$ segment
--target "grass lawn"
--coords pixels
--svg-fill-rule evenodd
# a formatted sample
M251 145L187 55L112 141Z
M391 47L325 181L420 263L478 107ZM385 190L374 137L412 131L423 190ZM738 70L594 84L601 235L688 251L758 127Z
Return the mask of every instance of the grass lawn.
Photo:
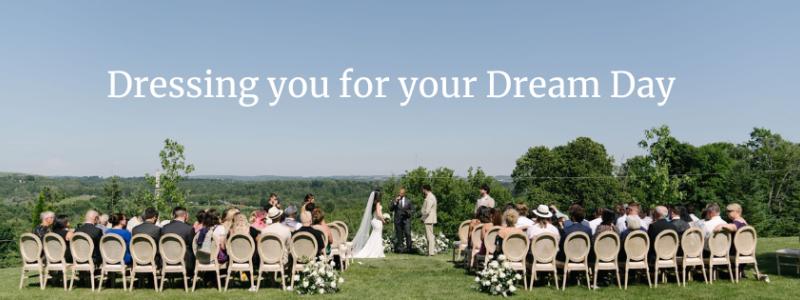
M147 287L124 293L121 288L105 289L99 293L93 293L85 286L68 292L58 287L50 286L42 292L34 281L29 281L30 285L18 290L19 268L0 269L0 299L83 299L92 298L115 299L143 298L154 299L189 299L278 298L282 299L301 298L380 299L498 299L473 290L474 276L466 274L464 270L453 266L448 253L432 258L413 255L390 255L384 260L363 260L353 265L343 276L346 280L340 293L334 295L314 296L299 296L291 292L284 292L274 286L264 287L256 294L239 285L224 293L212 288L203 288L187 295L181 287L167 288L160 294ZM604 286L592 292L584 286L569 285L566 291L556 291L554 287L537 286L531 291L520 290L513 298L527 298L550 299L554 298L575 299L581 298L608 299L628 298L643 299L796 299L800 298L800 277L790 268L784 268L784 276L776 276L774 250L781 248L800 248L800 243L796 237L759 239L758 249L760 271L769 274L771 282L767 283L753 279L751 268L747 271L748 278L736 285L726 279L717 281L712 285L706 285L699 281L690 282L687 288L679 287L674 283L660 284L656 289L649 289L645 283L631 284L626 292L612 286Z

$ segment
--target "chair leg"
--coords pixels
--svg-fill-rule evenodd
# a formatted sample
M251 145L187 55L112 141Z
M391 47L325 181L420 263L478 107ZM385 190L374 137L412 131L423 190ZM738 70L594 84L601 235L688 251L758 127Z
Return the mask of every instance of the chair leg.
M562 291L565 290L567 278L568 278L568 273L569 271L566 265L564 267L563 279L562 286Z
M621 280L619 270L619 268L615 268L616 279L618 286L619 289L622 289Z
M19 289L22 289L24 283L25 275L26 271L24 269L20 271L22 272L21 273L19 285Z
M265 271L264 272L263 267L260 267L259 270L258 277L256 281L255 289L257 292L260 288L260 284L263 278L262 276Z
M250 278L251 288L255 286L254 277L254 270L251 264L250 269Z
M224 291L227 291L229 284L229 283L231 279L231 275L232 271L231 270L231 266L229 266L227 272L226 280L225 282Z
M625 270L625 280L624 290L627 290L629 277L629 270L627 265L626 263Z
M659 272L658 274L659 268L657 264L656 265L654 268L655 269L654 274L655 283L654 285L657 289L657 287L659 280Z
M153 279L154 288L156 292L160 291L158 284L157 273L154 271L153 273L152 271ZM166 274L162 274L162 285L163 285L163 279L167 276L163 276ZM161 287L163 288L163 286Z
M756 272L757 279L760 279L761 275L759 271L757 262L754 261L754 268Z
M100 277L99 280L98 292L102 291L103 283L103 282L105 278L106 273L105 271L101 271Z
M39 281L40 289L43 289L45 284L46 284L46 276L47 276L41 268L39 271Z
M158 290L159 290L163 291L164 287L164 284L166 280L167 274L168 273L163 273L161 279ZM171 286L172 288L172 285Z
M590 285L590 281L589 270L588 266L585 266L584 271L585 269L586 280L587 286L590 290L594 288Z
M70 277L69 284L69 288L66 290L72 290L74 286L74 281L76 277L76 272L73 268L72 273L72 275Z
M290 286L294 291L294 284L295 280L294 279L296 268L297 267L293 265L292 268L290 280Z
M186 270L184 269L182 273L183 277L184 288L185 292L188 292L188 279L186 274Z
M283 269L283 266L281 266L280 269L281 280L282 290L284 290L286 289L285 284L285 277Z
M126 275L126 271L123 267L123 270L121 272L122 276L121 274L122 279L123 291L127 291Z
M194 273L194 276L192 280L192 284L191 291L194 292L196 287L196 285L198 278L198 274L199 272L196 266Z
M92 291L96 290L95 289L95 281L94 270L90 270L89 272L90 274L90 278L89 278Z
M128 290L132 292L134 288L134 283L136 275L136 274L132 269L131 273L131 277L130 281L129 288Z
M221 277L218 267L215 271L217 283L218 291L222 291L221 278Z
M737 275L733 274L732 267L730 263L731 262L728 262L728 266L729 276L732 283L736 282L736 279L735 281L734 276L738 276L738 273ZM738 270L738 265L737 268Z
M649 266L646 266L645 270L647 272L645 272L648 282L649 287L653 288L652 287L651 280L649 270ZM644 264L646 265L646 263ZM657 278L656 279L657 281Z

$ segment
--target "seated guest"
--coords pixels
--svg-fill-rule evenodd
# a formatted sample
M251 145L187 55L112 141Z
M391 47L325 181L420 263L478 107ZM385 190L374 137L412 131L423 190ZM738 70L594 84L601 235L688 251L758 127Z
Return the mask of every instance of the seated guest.
M501 226L503 223L503 217L502 219L503 212L502 208L490 208L492 224L494 226ZM491 227L492 226L484 226L484 237L486 236L485 235Z
M141 216L133 216L127 220L126 230L127 230L130 232L132 232L135 227L143 223Z
M246 217L243 214L239 213L234 215L231 227L228 234L228 237L238 234L249 235L250 233L250 225Z
M206 215L206 210L201 210L199 211L198 211L195 217L196 218L194 223L192 226L195 233L198 233L203 227L203 220L205 219Z
M590 237L591 235L591 227L589 221L585 219L585 211L582 206L576 203L577 204L572 204L569 209L570 213L576 206L581 208L580 209L584 211L584 217L580 222L583 226L590 229ZM573 222L574 222L570 216L570 219L565 221L564 224L564 228L571 227Z
M38 236L41 241L47 233L51 232L53 224L55 220L55 216L54 212L50 211L45 211L40 214L41 223L34 228L33 233Z
M640 231L645 231L641 226L641 219L637 216L630 216L626 221L626 228L620 235L620 245L621 245L618 257L618 260L620 263L624 263L626 259L626 254L624 250L624 246L626 238L631 232Z
M620 234L627 229L627 220L630 218L634 218L638 219L638 223L641 227L641 219L639 215L640 207L638 203L634 202L630 202L627 206L625 210L626 214L621 216L617 220L616 225L617 229Z
M485 238L489 230L494 227L495 221L494 223L495 215L497 210L494 208L485 207L484 211L484 215L481 216L480 221L482 225L481 232L481 241L480 239L481 246L478 254L485 254L486 252L484 242L494 242L492 241L485 241Z
M564 249L564 245L568 236L572 233L577 232L581 232L585 233L591 237L591 230L588 226L583 223L585 214L583 207L577 204L573 204L570 208L570 223L567 227L566 222L561 236L560 245L560 249L557 258L563 261L565 258ZM592 255L592 251L590 251L590 256Z
M269 211L267 215L270 220L272 220L272 224L268 225L263 229L262 234L274 234L278 236L284 243L285 247L289 248L288 247L290 243L290 239L292 235L293 228L285 225L285 214L281 210L276 207L272 207Z
M536 217L536 223L528 228L526 232L529 239L533 239L537 236L544 233L550 233L555 234L560 241L560 233L557 227L551 224L552 220L553 214L546 205L539 205L536 210L531 211Z
M101 229L104 234L105 234L108 229L109 214L101 214L98 218L98 222L96 226L100 229Z
M319 230L325 234L326 239L326 243L329 245L333 243L333 236L329 226L325 223L324 218L324 214L320 208L316 208L311 212L312 216L312 225L315 229ZM326 252L330 250L326 249Z
M297 207L292 204L287 206L282 215L285 217L282 223L293 231L298 229L303 225L297 221Z
M195 260L192 243L195 235L193 226L187 223L189 216L188 211L184 208L179 206L174 208L172 212L173 220L166 224L161 229L161 235L173 233L181 237L186 246L186 249L184 257L184 263L189 274L193 273Z
M130 253L130 249L131 233L125 229L127 224L127 220L125 214L120 213L110 215L109 222L112 227L107 230L106 234L115 234L121 237L124 241L126 245L126 251L124 257L124 263L129 266L132 262L132 258Z
M670 210L671 222L675 227L680 237L683 233L690 228L689 222L691 222L688 213L684 207L680 206L675 206Z
M596 226L594 233L595 237L606 231L612 231L617 232L616 225L615 227L616 216L615 212L609 209L603 209L601 212L601 223Z
M517 221L519 214L516 209L508 209L504 214L504 222L505 226L500 229L494 242L496 246L495 255L502 254L503 252L502 243L505 238L512 234L517 233L524 233L522 230L516 227Z
M711 204L707 206L705 212L706 216L703 228L707 240L712 234L712 233L721 231L724 225L729 224L720 217L720 207L716 204ZM707 249L708 243L705 243Z
M250 233L254 240L258 238L257 237L266 227L268 222L267 213L264 209L257 209L251 212L249 221L250 223Z
M648 255L649 262L655 262L656 260L655 246L656 238L660 233L671 230L677 233L677 229L675 225L669 222L669 213L668 209L664 206L657 206L653 211L653 217L654 221L647 230L650 241L650 247Z
M317 255L319 256L325 254L325 238L324 233L312 227L313 222L311 213L307 211L301 213L301 228L297 230L293 233L293 236L298 234L302 232L307 232L311 234L315 237L317 244Z
M161 228L156 225L156 223L158 220L158 211L152 207L147 207L141 217L143 222L134 228L131 232L134 236L138 234L145 234L151 237L157 244L161 236Z
M76 232L81 232L87 234L92 240L94 244L94 247L92 255L92 259L95 264L98 265L102 262L102 257L100 251L100 240L103 234L102 230L96 226L98 219L99 215L97 211L93 210L90 210L85 214L84 223L79 226L76 230Z
M728 217L733 223L727 224L721 224L714 230L717 231L726 230L730 232L735 232L739 230L739 229L748 225L746 221L742 216L742 207L736 203L732 203L727 206L726 209Z
M530 226L534 224L534 221L529 218L528 213L529 215L529 210L527 206L523 203L520 203L516 205L516 210L517 210L519 214L519 218L517 220L516 227L521 229L524 230Z
M60 236L64 239L66 248L65 259L68 263L72 263L72 258L70 250L69 244L74 234L74 230L70 229L70 224L69 219L67 215L58 215L55 219L52 228L52 232Z
M595 218L590 221L589 222L589 226L591 230L593 235L597 235L597 228L603 221L603 212L607 209L601 208L603 207L598 207L595 211L594 217ZM614 217L614 222L616 219L616 217ZM613 215L613 210L612 213Z
M309 212L313 211L314 208L316 208L315 203L315 197L313 194L309 193L304 197L304 201L301 207L300 212L302 216L302 213L307 211Z

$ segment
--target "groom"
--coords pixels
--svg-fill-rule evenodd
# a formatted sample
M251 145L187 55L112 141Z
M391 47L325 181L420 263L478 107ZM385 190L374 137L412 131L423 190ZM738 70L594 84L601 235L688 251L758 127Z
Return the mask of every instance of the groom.
M403 240L405 240L406 249L405 250L406 253L411 253L412 249L411 228L411 217L413 214L414 208L412 203L406 196L406 190L402 187L399 191L398 195L392 203L390 209L393 213L395 233L394 251L397 253L404 252L401 248L403 244Z
M431 186L427 184L423 184L422 191L425 197L422 212L422 220L424 224L426 233L426 238L428 245L428 255L431 256L435 255L435 250L436 244L433 227L437 222L437 199L431 190Z

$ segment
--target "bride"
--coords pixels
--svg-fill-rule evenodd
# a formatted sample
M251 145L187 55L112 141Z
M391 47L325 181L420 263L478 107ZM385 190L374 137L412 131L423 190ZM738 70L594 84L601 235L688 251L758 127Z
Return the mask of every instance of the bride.
M369 197L360 226L353 240L353 250L355 258L384 258L383 231L383 226L385 219L382 214L381 197L381 192L378 190L374 190Z

